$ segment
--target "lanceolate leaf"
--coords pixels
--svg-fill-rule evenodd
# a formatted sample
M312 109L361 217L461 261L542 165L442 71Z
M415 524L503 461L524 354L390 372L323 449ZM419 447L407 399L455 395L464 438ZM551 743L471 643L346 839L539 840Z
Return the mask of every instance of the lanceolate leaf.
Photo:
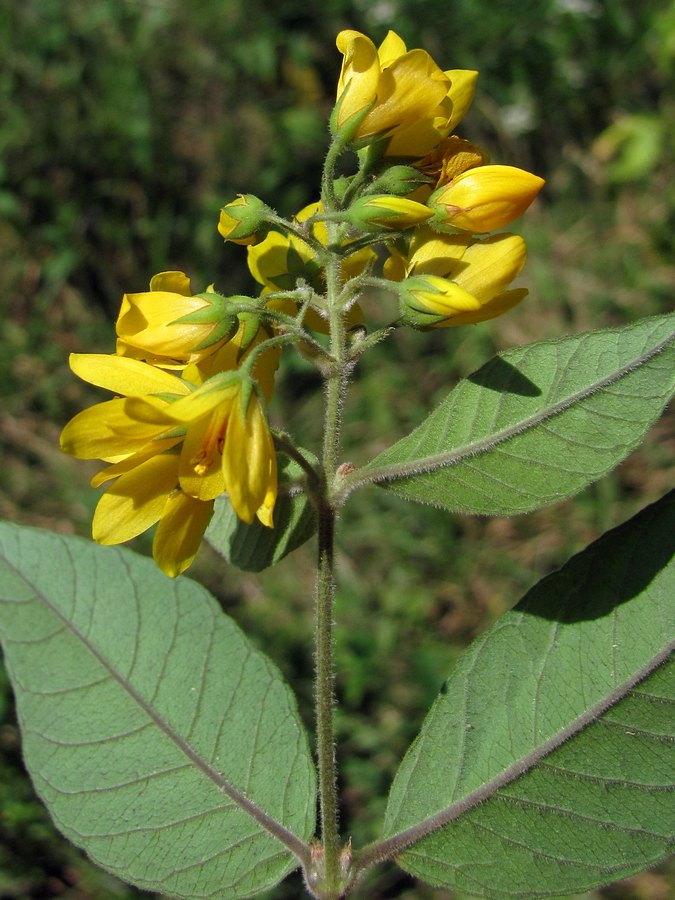
M230 563L243 570L258 572L274 564L312 537L317 528L316 518L313 507L306 492L298 487L299 480L304 473L298 463L279 453L279 493L274 510L274 528L266 527L256 519L250 526L241 521L234 512L228 498L224 496L216 501L214 515L206 533L207 541ZM318 462L309 452L303 450L303 455L312 463Z
M668 662L675 636L675 493L608 534L543 581L472 646L444 686L400 768L391 791L385 826L388 839L365 854L374 860L410 846L398 859L403 867L428 882L487 897L529 897L573 893L626 876L660 861L673 849L675 749L675 672Z
M514 514L531 510L574 494L616 466L642 439L675 391L675 315L650 318L623 329L587 333L562 340L533 344L501 354L460 384L416 430L343 480L342 493L374 481L405 497L465 513Z
M23 733L25 760L36 787L59 828L101 866L144 888L179 897L238 898L252 896L277 883L296 863L314 826L314 771L294 700L275 667L251 645L205 590L186 579L168 580L147 560L125 550L102 548L80 539L2 524L0 528L0 634Z

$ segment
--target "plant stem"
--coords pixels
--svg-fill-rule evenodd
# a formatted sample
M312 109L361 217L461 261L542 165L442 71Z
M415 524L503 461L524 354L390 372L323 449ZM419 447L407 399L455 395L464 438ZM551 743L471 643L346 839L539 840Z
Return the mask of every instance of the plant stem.
M327 502L321 502L319 509L319 537L315 635L316 671L315 699L316 703L317 753L318 762L322 841L324 854L325 885L336 897L339 878L339 859L340 849L338 827L337 785L335 759L335 746L333 722L334 687L333 638L334 560L333 552L335 513Z
M341 274L340 259L336 253L326 252L323 258L326 281L326 298L330 319L330 336L332 364L327 372L322 466L323 470L322 492L317 499L318 527L318 562L316 600L315 643L316 682L315 687L317 751L323 858L323 882L321 896L336 898L341 895L340 848L333 712L334 708L334 658L333 611L335 586L334 577L334 542L336 510L330 499L338 461L342 420L342 402L348 369L344 315L338 304ZM335 226L328 223L329 236Z

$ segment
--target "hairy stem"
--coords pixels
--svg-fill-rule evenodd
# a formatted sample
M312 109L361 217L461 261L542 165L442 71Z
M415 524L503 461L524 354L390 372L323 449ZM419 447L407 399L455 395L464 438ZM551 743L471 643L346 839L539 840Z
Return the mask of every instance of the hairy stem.
M330 501L338 461L342 420L342 403L348 368L344 315L337 302L341 287L340 257L328 251L323 258L326 281L326 298L330 319L330 348L332 364L326 374L326 399L322 464L323 472L323 489L317 503L319 526L318 564L316 602L315 647L316 681L315 688L317 749L323 854L323 889L320 896L335 898L341 895L340 848L338 818L337 780L333 713L334 707L334 644L333 625L334 583L334 543L336 508ZM328 223L329 235L334 226ZM330 203L330 194L324 198Z
M338 884L340 847L339 843L337 789L333 719L334 686L333 637L333 605L334 593L333 552L335 512L327 503L321 502L319 510L319 541L315 631L316 677L315 689L318 769L325 887L335 892Z

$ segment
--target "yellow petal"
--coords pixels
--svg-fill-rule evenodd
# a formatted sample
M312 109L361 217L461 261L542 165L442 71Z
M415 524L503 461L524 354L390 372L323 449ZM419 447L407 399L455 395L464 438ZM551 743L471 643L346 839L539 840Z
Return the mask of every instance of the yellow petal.
M294 285L288 277L288 254L290 243L287 237L278 232L271 231L263 241L247 247L247 258L249 270L254 278L261 284L275 290L291 289Z
M270 488L261 507L257 510L256 515L259 521L266 527L274 528L273 514L276 498L276 491L274 488Z
M482 304L504 291L522 270L526 259L526 244L522 237L515 235L495 235L483 240L474 242L465 252L461 262L466 266L452 279L467 291L480 299Z
M178 271L169 271L156 274L150 281L150 291L154 291L173 292L187 297L191 296L190 278L182 272Z
M129 418L125 408L128 401L121 399L115 399L94 406L79 413L64 427L61 436L61 450L80 459L111 459L125 457L141 449L146 444L165 430L166 424L139 423Z
M377 260L377 254L372 248L368 247L348 255L343 258L341 264L341 273L345 281L355 277L361 274Z
M390 251L390 256L384 261L383 271L384 277L389 280L398 282L403 280L406 276L407 272L406 263L406 258L396 248L392 247Z
M392 64L398 58L404 55L407 51L406 45L400 36L394 32L390 30L378 49L378 55L380 66L383 68Z
M225 492L225 482L222 470L222 450L228 419L229 409L214 409L211 414L192 424L188 430L181 451L179 474L181 488L186 494L204 501L214 499Z
M481 305L479 300L453 282L434 276L425 276L424 280L427 286L423 288L414 287L410 291L419 307L425 311L440 315L453 316L459 313L466 312L478 311Z
M449 235L438 233L427 227L418 229L411 240L408 274L423 275L435 275L443 277L454 277L455 273L462 270L463 266L462 260L471 239L468 235L458 234Z
M412 50L396 60L382 73L378 87L377 101L357 131L358 135L384 134L403 124L409 124L422 118L432 116L436 108L446 95L450 86L449 80L424 50Z
M338 83L337 96L339 105L338 118L338 126L342 126L345 122L375 101L380 75L380 65L376 48L369 38L355 31L346 30L339 33L336 40L337 49L345 56Z
M444 135L444 126L447 118L428 115L396 128L390 138L385 149L385 157L401 157L420 158L429 153L438 143Z
M71 369L74 373L87 382L126 396L137 396L156 393L186 394L190 389L176 376L141 361L112 354L78 354L72 353L69 359Z
M92 525L93 538L99 543L107 545L121 543L138 535L153 525L161 516L169 493L178 486L178 458L174 453L154 457L120 477L102 496L96 509Z
M252 394L244 417L240 402L234 405L229 419L223 452L223 471L227 493L235 513L246 523L250 524L271 488L276 492L276 466L273 460L274 448L265 417L256 395Z
M163 440L159 439L152 440L137 452L126 457L122 460L106 467L93 476L90 482L92 487L99 487L107 481L124 474L152 457L167 451L181 442L182 436Z
M179 490L169 495L153 540L153 558L164 573L170 577L177 577L190 566L199 548L213 512L213 502L204 502L188 497Z
M432 327L456 327L469 324L474 324L497 317L507 312L521 302L528 293L527 289L514 289L498 296L489 301L478 310L458 314Z
M452 104L452 114L446 125L446 134L450 134L464 116L472 102L475 92L476 84L479 72L472 70L449 70L445 74L449 77L451 84L448 96Z

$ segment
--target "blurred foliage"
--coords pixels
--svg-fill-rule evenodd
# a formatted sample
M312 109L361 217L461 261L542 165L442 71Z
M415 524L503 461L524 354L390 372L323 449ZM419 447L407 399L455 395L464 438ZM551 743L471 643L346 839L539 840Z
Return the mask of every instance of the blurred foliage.
M198 290L214 280L225 293L251 291L243 248L223 244L215 229L219 207L240 192L255 192L286 215L315 198L340 59L333 42L338 31L349 26L381 39L390 27L449 67L479 68L478 95L460 133L489 147L493 160L527 167L548 179L543 200L519 227L531 249L526 278L532 297L508 316L487 325L427 334L403 333L365 358L350 397L344 457L358 463L416 424L457 378L472 372L498 348L614 324L670 309L675 273L675 184L672 179L675 101L669 89L675 70L675 2L618 0L340 0L220 0L11 0L0 7L0 305L0 517L86 535L98 494L86 485L93 469L58 454L58 431L68 417L101 395L73 378L67 366L68 351L112 351L112 323L123 291L141 290L157 270L187 270ZM392 774L460 650L540 578L601 533L671 487L675 432L672 414L656 426L651 440L610 476L570 502L518 519L455 518L369 490L351 500L342 517L337 645L344 830L358 843L373 838ZM12 704L0 680L0 900L81 900L139 895L94 868L55 834L22 771ZM229 570L206 548L193 571L294 683L306 720L311 722L313 546L309 544L260 577ZM288 357L271 414L307 446L315 449L323 400L315 374L299 357ZM390 868L371 873L363 896L442 899L448 894L423 887ZM665 873L648 873L596 895L619 900L667 900L672 884ZM302 895L297 876L269 895L276 900ZM373 316L388 300L374 295L365 301Z

